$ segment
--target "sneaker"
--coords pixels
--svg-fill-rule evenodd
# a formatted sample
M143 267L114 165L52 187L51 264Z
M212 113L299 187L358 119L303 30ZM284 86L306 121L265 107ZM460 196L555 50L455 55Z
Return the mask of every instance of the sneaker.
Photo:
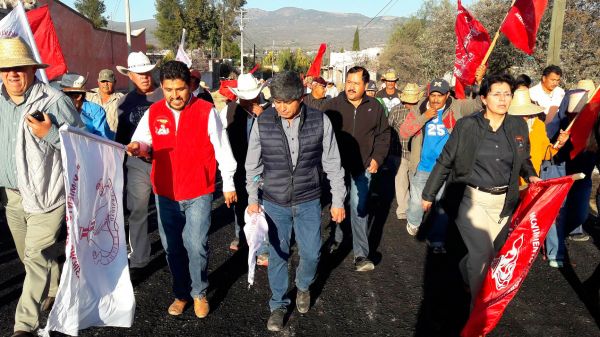
M563 261L556 260L550 259L549 262L549 266L553 268L563 268L564 264L563 265Z
M590 236L584 233L579 233L577 234L570 235L569 234L568 239L572 241L576 241L580 242L587 241L590 239Z
M298 290L297 292L296 303L297 311L303 314L308 312L310 307L310 294L309 290L305 291Z
M194 309L195 315L199 318L204 318L208 315L209 311L209 304L205 295L201 297L195 297L194 300Z
M187 304L187 300L175 299L173 303L169 306L168 311L169 314L175 316L181 315L185 309Z
M408 223L407 224L406 228L408 233L412 236L416 236L418 232L419 228L419 226L413 226L412 224Z
M268 267L268 261L269 255L266 253L262 254L260 254L257 258L257 262L256 262L258 266L261 266Z
M286 309L284 308L280 308L273 311L272 311L267 323L267 329L270 331L280 331L283 329L284 323L284 318L286 313Z
M370 271L374 269L374 264L368 258L364 257L357 257L355 260L355 270L361 272L366 271Z
M236 251L240 248L239 247L240 242L238 238L235 238L230 244L229 248L230 250L235 252Z

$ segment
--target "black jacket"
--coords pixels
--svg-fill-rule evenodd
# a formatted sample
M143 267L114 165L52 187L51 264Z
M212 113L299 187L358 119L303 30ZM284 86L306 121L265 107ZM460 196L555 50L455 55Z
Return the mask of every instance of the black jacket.
M339 95L325 102L322 109L330 119L340 151L342 165L346 171L354 175L362 173L370 164L372 158L381 166L388 153L390 142L390 130L383 106L374 98L364 95L361 104L356 108L348 100L344 92Z
M472 171L475 161L475 156L489 126L489 121L483 117L483 111L460 119L438 158L422 193L422 199L433 202L437 193L447 179L447 185L444 193L443 204L449 215L455 217L464 194L464 190ZM537 176L530 159L530 149L528 129L527 125L521 117L506 115L504 122L504 129L513 153L513 163L505 203L500 217L510 216L514 211L518 203L519 193L519 175L527 180L531 176Z

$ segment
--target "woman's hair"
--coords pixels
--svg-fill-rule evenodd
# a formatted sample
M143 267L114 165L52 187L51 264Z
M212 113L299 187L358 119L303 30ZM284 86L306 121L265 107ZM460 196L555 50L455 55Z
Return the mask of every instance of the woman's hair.
M507 83L510 87L512 93L514 93L515 88L514 84L514 80L512 76L503 72L502 74L493 74L484 78L480 87L480 92L479 90L481 96L486 97L490 92L493 84L502 83Z
M275 99L284 101L293 100L297 100L301 98L304 93L304 89L302 81L296 72L289 71L285 71L275 75L270 85L271 96Z
M531 85L532 81L530 77L528 75L524 74L521 74L517 76L515 80L515 88L517 88L520 86L525 86L529 88Z

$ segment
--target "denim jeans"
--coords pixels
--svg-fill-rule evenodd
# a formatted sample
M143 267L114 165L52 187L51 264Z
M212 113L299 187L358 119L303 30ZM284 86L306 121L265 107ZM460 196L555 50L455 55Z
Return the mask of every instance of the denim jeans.
M424 213L422 207L422 193L431 172L417 171L414 175L410 174L410 195L409 204L407 212L407 222L414 226L420 226L423 220ZM448 218L439 202L443 194L445 183L437 194L434 205L430 214L431 220L432 221L430 230L427 236L428 241L433 245L440 244L444 244L446 240Z
M557 219L548 232L545 243L546 245L546 254L549 260L554 260L563 261L566 249L564 239L569 233L584 223L588 216L589 210L589 200L591 195L592 185L591 177L586 176L586 178L574 182L560 211Z
M290 242L293 229L295 235L295 239L298 245L300 260L296 272L295 284L298 290L307 291L314 280L320 256L321 236L321 201L317 199L289 207L286 207L264 200L263 204L269 226L269 236L270 246L268 272L269 282L272 294L269 304L271 311L288 306L291 302L287 295L288 285L288 260L290 256Z
M350 224L352 233L354 257L368 257L369 253L368 233L368 201L370 194L371 173L365 171L361 174L350 176L350 192L348 196L350 209ZM335 230L335 242L342 242L343 238L343 231L340 223ZM342 224L348 224L347 220Z
M211 214L212 194L207 194L196 198L177 202L161 196L156 196L156 201L161 241L166 254L167 261L173 278L173 291L176 298L185 299L205 296L208 285L208 234L211 222Z

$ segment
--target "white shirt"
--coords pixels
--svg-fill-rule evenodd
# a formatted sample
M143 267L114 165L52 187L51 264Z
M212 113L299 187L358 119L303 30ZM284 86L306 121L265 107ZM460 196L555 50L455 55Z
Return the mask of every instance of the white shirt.
M208 128L208 134L211 142L214 148L215 155L223 182L223 192L230 192L235 191L235 187L233 177L236 171L237 163L233 155L227 134L216 109L213 107L209 113ZM142 151L147 151L152 145L152 136L149 127L149 108L144 114L139 123L132 137L132 141L140 142ZM166 102L165 103L173 114L175 121L176 130L177 129L179 120L180 112L170 108Z
M561 88L557 86L550 94L546 93L542 87L541 82L534 86L529 89L530 95L531 100L535 102L539 105L544 108L545 114L548 114L549 108L553 106L560 107L561 102L565 95L565 91Z

